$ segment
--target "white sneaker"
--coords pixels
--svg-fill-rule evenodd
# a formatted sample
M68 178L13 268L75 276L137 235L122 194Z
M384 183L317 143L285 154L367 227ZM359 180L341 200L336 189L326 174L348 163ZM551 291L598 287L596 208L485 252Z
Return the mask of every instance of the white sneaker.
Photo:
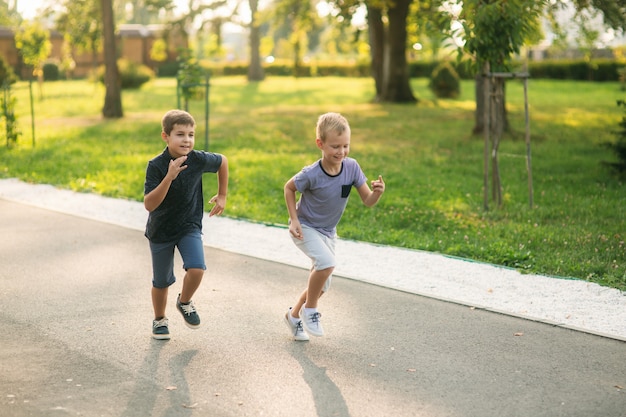
M307 316L305 312L304 304L300 311L300 317L305 331L310 334L314 336L323 336L324 332L320 321L321 313L317 312L311 314Z
M284 316L284 320L286 324L290 329L293 340L300 341L309 341L309 336L304 330L302 324L302 320L300 319L294 324L292 320L288 317L291 315L292 307L290 307L288 311Z

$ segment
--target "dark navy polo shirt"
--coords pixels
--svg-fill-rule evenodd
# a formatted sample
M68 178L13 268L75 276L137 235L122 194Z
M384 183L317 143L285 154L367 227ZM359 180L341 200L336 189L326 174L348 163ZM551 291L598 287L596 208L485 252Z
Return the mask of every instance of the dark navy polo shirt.
M202 186L202 174L206 172L217 172L221 166L222 160L221 155L209 152L193 150L184 163L189 167L179 173L172 183L163 202L153 211L149 215L145 231L145 236L154 243L162 243L174 241L193 230L202 230L202 220L204 212L204 202ZM170 162L173 158L166 147L163 153L149 161L146 171L146 179L144 187L144 195L148 194L160 184L167 174Z

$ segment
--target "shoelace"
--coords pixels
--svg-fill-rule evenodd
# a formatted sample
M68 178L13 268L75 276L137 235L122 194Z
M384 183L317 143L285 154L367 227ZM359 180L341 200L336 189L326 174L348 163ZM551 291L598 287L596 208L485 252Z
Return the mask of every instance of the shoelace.
M156 328L166 326L167 328L168 324L168 319L166 318L154 322L153 327L155 327Z
M186 315L190 315L196 311L194 306L192 302L187 303L189 304L180 304L182 309Z
M303 333L304 331L302 321L299 321L296 323L294 335L297 335L299 333Z
M310 320L312 323L316 323L319 322L319 318L321 317L321 313L317 312L314 313L310 315Z

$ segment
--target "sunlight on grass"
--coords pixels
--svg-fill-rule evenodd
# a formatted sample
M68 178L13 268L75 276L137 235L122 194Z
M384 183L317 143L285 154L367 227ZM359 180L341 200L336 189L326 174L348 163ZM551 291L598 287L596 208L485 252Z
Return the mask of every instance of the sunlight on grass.
M622 94L617 83L587 83L531 80L529 87L534 193L534 208L529 208L525 157L523 95L521 82L507 83L507 100L511 130L500 143L500 163L504 202L500 209L489 199L491 210L483 211L483 136L472 135L475 107L473 81L463 81L461 97L456 100L436 100L427 87L428 79L410 80L419 102L406 104L373 103L374 87L371 79L269 77L261 83L248 83L245 77L213 77L210 90L209 150L227 155L231 172L227 216L283 225L287 220L282 185L303 167L321 157L314 141L317 116L326 111L339 111L348 117L352 130L351 156L357 159L370 180L382 174L388 187L383 198L375 208L364 208L358 198L352 198L338 229L341 237L438 252L513 267L523 271L580 278L626 289L625 217L622 209L626 204L623 181L613 177L601 162L615 158L601 143L611 140L622 115L614 100ZM35 101L36 143L32 146L28 84L19 82L16 88L18 120L22 136L14 149L0 148L0 176L50 184L82 192L92 192L119 198L142 200L146 162L163 151L165 145L160 136L161 115L177 105L175 79L154 79L139 90L123 91L124 118L105 121L100 114L104 96L103 86L78 80L46 83L44 99ZM203 146L205 129L203 100L188 103L198 123L196 149ZM203 182L207 200L216 190L215 177L207 174Z

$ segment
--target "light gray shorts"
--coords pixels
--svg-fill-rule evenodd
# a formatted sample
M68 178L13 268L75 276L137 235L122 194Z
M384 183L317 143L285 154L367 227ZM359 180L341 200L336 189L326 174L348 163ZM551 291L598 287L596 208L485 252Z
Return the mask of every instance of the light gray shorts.
M290 235L296 246L306 255L312 260L312 268L315 270L321 270L336 266L335 255L335 238L331 238L324 235L313 228L303 225L302 226L303 240L297 239ZM330 275L322 290L326 293L329 289L331 284L332 274Z

